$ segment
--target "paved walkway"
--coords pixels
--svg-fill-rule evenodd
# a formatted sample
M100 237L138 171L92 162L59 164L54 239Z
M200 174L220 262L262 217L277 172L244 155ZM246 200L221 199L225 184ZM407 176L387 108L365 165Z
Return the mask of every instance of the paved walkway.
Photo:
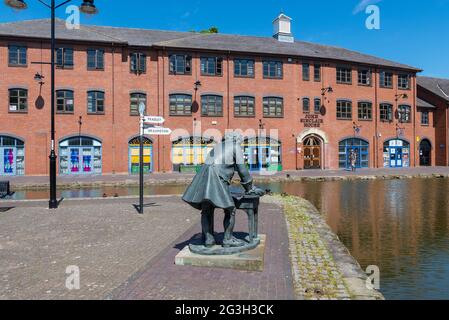
M130 199L88 200L65 200L57 211L48 211L45 202L0 202L0 299L101 299L108 298L131 299L294 299L294 294L291 267L289 258L287 229L282 210L278 204L263 204L261 208L261 231L268 235L265 272L257 273L178 266L174 266L174 257L199 230L200 214L182 202L178 196L148 198L145 202L155 202L158 206L147 208L145 215L138 215L132 205L134 201ZM66 283L68 266L78 266L80 270L80 290L67 290ZM237 231L246 230L245 215L239 214ZM217 217L217 230L221 230L219 221Z
M254 173L255 179L272 179L276 180L281 179L285 179L288 175L292 178L325 178L346 177L350 178L379 176L383 177L396 176L423 176L440 175L449 177L449 167L420 167L418 168L409 168L391 169L387 168L375 169L361 169L356 172L352 172L344 170L314 170L288 171L280 172L268 175ZM101 176L58 176L58 183L60 187L92 186L109 185L113 186L120 185L138 185L138 176L132 175L103 175ZM48 187L48 176L17 176L15 177L0 177L0 180L9 180L14 188L31 188ZM145 179L145 184L159 184L182 183L190 182L193 177L193 174L167 173L163 174L155 173L147 176Z

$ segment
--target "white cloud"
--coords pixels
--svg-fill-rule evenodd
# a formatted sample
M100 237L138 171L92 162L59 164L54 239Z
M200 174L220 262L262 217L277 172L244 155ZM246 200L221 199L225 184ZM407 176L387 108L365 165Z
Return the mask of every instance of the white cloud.
M354 15L359 13L360 12L364 11L366 8L367 7L370 5L376 4L382 1L383 0L361 0L358 4L354 9L353 12Z

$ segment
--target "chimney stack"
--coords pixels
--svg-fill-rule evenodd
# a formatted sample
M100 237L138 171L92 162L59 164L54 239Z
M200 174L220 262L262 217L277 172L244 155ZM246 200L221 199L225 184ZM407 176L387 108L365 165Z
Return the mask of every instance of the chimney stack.
M274 33L273 37L279 41L282 42L292 43L294 42L294 38L292 33L291 32L291 23L292 19L283 13L282 13L273 21Z

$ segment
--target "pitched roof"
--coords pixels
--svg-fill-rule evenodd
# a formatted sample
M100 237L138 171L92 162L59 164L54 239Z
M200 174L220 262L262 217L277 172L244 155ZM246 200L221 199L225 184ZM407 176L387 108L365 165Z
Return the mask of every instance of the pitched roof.
M417 98L417 107L423 108L436 109L436 106L426 101L419 98Z
M263 37L217 34L203 34L188 32L163 31L142 29L81 25L79 29L71 30L66 28L63 20L58 19L56 26L56 39L111 43L115 43L133 46L160 47L171 48L205 50L221 51L237 53L248 53L270 55L297 56L309 58L326 59L366 64L407 70L417 72L422 71L417 68L392 61L337 47L323 45L300 41L289 43L280 42L272 37ZM45 39L50 39L50 19L40 19L0 24L0 36L23 37Z
M417 80L417 84L433 93L447 101L449 101L449 79L436 78L430 77L418 77Z

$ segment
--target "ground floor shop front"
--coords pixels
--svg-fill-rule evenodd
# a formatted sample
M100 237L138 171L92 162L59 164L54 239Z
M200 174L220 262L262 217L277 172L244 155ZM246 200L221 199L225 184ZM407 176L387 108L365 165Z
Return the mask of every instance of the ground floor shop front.
M336 140L328 137L326 133L316 130L305 132L294 138L294 142L267 136L246 137L242 146L245 160L251 172L273 172L316 169L335 169L348 170L351 166L351 154L355 154L355 168L403 168L421 166L435 166L435 153L442 150L441 146L436 149L431 138L393 137L377 140L359 136L346 136ZM58 140L58 167L60 175L135 174L139 173L139 149L140 137L132 136L122 145L111 148L110 137L99 137L85 134L67 136ZM203 163L216 143L213 138L188 136L162 140L144 137L144 173L158 172L196 172ZM14 135L2 134L0 138L0 176L33 175L46 175L48 164L45 156L46 146L37 146L32 139L28 140ZM40 156L35 155L36 150L40 150ZM29 171L30 166L35 169Z

